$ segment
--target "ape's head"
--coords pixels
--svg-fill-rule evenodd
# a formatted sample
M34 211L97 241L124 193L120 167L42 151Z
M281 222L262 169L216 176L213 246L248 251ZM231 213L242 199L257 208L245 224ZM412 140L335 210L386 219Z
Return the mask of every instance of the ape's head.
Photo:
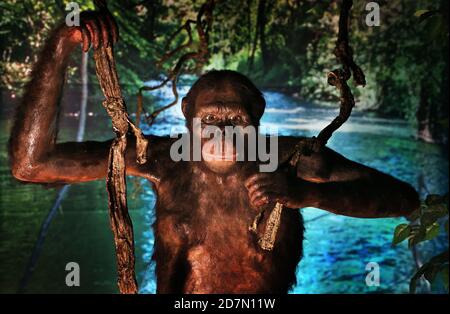
M228 70L213 70L200 77L194 84L182 102L182 109L187 122L187 126L193 137L201 138L202 152L202 162L212 171L223 174L229 172L236 167L237 159L237 153L234 144L227 147L233 147L233 151L223 149L222 152L216 150L214 145L211 144L212 139L202 138L202 133L208 125L220 128L223 132L226 126L240 126L244 127L251 126L257 127L265 109L265 100L262 94L250 80L245 76L237 72ZM198 128L193 128L193 118L199 118L201 122L201 133ZM223 138L223 143L225 148L227 139Z

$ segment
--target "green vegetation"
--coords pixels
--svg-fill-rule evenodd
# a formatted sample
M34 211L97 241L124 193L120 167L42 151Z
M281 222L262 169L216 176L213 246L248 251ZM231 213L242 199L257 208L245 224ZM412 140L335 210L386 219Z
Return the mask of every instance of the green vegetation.
M448 124L448 0L432 1L380 0L380 26L367 27L365 20L367 13L365 6L367 2L355 0L352 12L351 41L356 59L366 73L368 84L364 89L355 90L358 109L374 111L379 114L406 119L417 126L419 137L427 141L447 142ZM240 71L248 75L263 89L273 88L288 92L304 100L336 105L337 93L326 83L326 73L337 65L332 52L336 35L340 1L318 1L234 0L218 2L214 11L214 20L210 41L210 60L204 70L212 68L228 68ZM203 1L186 0L118 1L110 0L109 6L117 20L121 31L121 38L116 50L119 74L126 94L134 96L143 82L160 77L176 62L177 55L158 67L156 62L166 51L165 45L171 34L188 19L194 18ZM2 74L1 87L19 93L28 76L31 64L35 61L37 53L52 28L64 18L66 1L8 0L0 5L2 10L0 67ZM70 82L77 83L76 69L80 63L78 54L74 59L69 75ZM174 46L187 41L187 34L181 34L174 40ZM82 9L93 8L92 1L79 1ZM90 70L92 78L95 82L92 60Z
M428 195L426 199L418 210L417 210L409 217L410 223L406 224L401 224L397 226L394 232L393 245L396 245L408 239L408 246L412 248L420 243L432 240L440 235L441 227L445 229L448 239L448 230L449 226L448 213L448 194L443 196L437 195ZM449 254L448 249L434 256L427 262L420 266L416 273L412 276L410 284L410 292L415 293L418 282L422 277L431 284L432 289L437 285L442 284L448 293L449 271Z

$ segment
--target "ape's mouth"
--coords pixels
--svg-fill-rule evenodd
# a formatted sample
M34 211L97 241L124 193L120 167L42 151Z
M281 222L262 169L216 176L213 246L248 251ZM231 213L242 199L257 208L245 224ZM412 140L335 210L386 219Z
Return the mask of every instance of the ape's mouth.
M236 152L230 153L224 153L220 154L210 153L203 151L202 154L205 161L224 161L233 162L237 160L237 156L238 156Z

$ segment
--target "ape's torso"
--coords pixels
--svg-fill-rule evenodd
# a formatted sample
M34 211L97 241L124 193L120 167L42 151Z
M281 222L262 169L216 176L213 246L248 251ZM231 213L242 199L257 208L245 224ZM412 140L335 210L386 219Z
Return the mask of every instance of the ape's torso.
M248 230L258 211L250 207L247 191L244 185L247 170L227 177L221 177L209 174L188 162L179 162L165 168L167 172L161 174L160 181L155 188L157 195L155 230L155 254L157 282L157 292L162 293L268 293L274 292L285 293L295 281L295 271L302 254L303 224L298 210L288 209L283 211L281 224L273 252L266 252L259 248L256 235ZM270 208L259 225L259 235L263 231Z

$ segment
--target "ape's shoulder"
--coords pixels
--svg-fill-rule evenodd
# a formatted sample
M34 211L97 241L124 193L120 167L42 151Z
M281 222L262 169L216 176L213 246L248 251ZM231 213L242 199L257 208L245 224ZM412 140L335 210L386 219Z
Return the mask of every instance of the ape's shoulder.
M145 135L145 137L148 141L149 145L149 150L151 147L156 151L162 151L168 149L170 149L170 146L178 139L167 136L146 135Z
M172 138L168 136L164 136L146 135L145 137L148 141L148 156L152 159L156 159L160 162L166 162L170 160L170 149L172 145L178 138Z
M289 158L298 143L302 140L308 138L306 137L282 136L278 136L278 147L280 155L280 161L284 158ZM314 158L325 157L331 158L334 157L342 157L341 155L332 149L326 146L318 152L311 153L308 157Z
M308 180L321 181L325 181L329 180L335 170L342 162L345 158L333 150L325 146L321 151L312 153L309 155L304 155L300 156L297 166L297 172L298 176ZM279 158L280 163L290 159L296 144L306 137L278 136Z
M280 163L282 163L288 159L291 155L297 143L303 139L305 139L305 137L284 136L278 136L278 149L279 159Z
M161 136L147 135L144 137L148 140L147 155L147 161L142 171L146 173L149 178L154 182L158 182L162 176L164 176L167 171L174 163L170 157L170 148L172 144L176 141L176 138L171 138L167 136Z

